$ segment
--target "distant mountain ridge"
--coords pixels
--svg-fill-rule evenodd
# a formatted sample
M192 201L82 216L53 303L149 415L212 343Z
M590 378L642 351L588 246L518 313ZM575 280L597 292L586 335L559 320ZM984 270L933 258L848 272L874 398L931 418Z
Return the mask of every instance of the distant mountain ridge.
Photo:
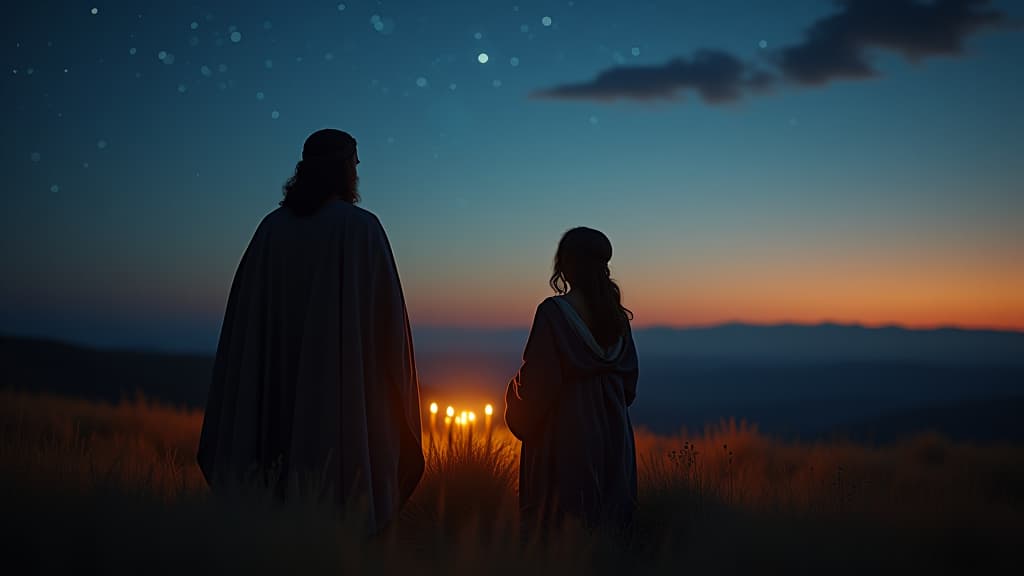
M3 371L3 386L18 389L59 394L113 402L133 397L138 393L171 404L197 407L204 406L213 365L213 357L209 356L155 352L98 349L46 339L0 336L0 365Z
M985 330L970 330L957 328L911 329L900 327L871 327L827 323L814 325L787 324L763 326L740 324L728 324L705 328L672 329L668 328L650 328L638 331L635 337L639 348L649 354L770 360L880 362L999 364L1024 365L1024 332Z
M915 428L932 429L963 439L1024 439L1024 334L1014 332L851 327L834 325L769 327L730 325L709 328L636 330L635 337L640 357L640 384L637 402L630 411L635 423L666 434L684 427L692 431L729 416L758 423L763 431L789 438L812 438L834 429L858 438L893 439ZM214 363L212 355L100 349L43 339L0 335L0 386L116 402L139 392L160 402L203 408ZM440 395L456 399L479 395L499 403L506 383L519 366L527 330L414 329L417 363L425 402Z
M724 360L858 362L967 363L1024 365L1024 331L981 330L958 328L917 329L895 326L873 327L839 323L758 325L736 322L703 327L647 327L634 329L634 337L641 355L672 356ZM413 328L416 350L432 354L457 352L519 357L528 336L528 328L477 328L418 326ZM166 345L154 345L155 338L106 338L103 344L92 344L77 338L58 338L37 335L27 336L0 333L0 338L61 342L94 349L161 353L185 356L213 356L216 338L201 338L214 343L212 347L201 346L193 339Z
M1024 332L951 328L915 329L891 326L878 328L828 323L812 325L789 324L759 325L734 323L705 327L683 328L655 327L635 329L634 336L639 353L648 356L672 356L733 361L821 362L902 362L907 363L1024 365ZM414 330L417 348L431 352L460 350L489 353L521 353L529 331L516 329L489 330L448 328L420 328Z

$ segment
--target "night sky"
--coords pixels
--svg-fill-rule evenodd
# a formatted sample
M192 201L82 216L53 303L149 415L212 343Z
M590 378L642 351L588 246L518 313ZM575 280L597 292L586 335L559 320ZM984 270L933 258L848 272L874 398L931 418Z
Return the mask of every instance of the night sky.
M230 283L242 253L261 218L276 207L308 133L327 126L347 130L359 141L361 205L379 215L392 241L414 326L527 326L544 295L557 239L569 226L586 225L606 231L616 248L611 267L640 326L833 321L878 325L1024 328L1024 89L1024 6L1012 1L934 0L657 1L515 1L120 2L75 0L10 3L3 18L3 171L8 175L0 224L0 332L44 335L91 343L210 351L215 345Z

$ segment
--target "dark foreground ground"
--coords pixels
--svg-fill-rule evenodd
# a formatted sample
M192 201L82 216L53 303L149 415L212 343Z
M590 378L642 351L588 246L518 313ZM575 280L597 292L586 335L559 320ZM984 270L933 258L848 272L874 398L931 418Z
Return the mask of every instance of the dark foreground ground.
M984 572L1017 565L1024 505L1024 446L953 443L932 434L879 448L849 443L790 443L773 440L750 427L726 422L698 437L665 437L639 431L641 505L634 532L623 538L566 529L544 543L519 541L516 505L516 446L502 429L488 448L478 433L475 444L428 446L429 470L402 517L385 536L362 538L356 521L341 519L332 507L309 500L279 504L255 494L225 502L209 495L193 459L202 414L140 402L115 405L0 391L0 465L9 567L23 561L29 573L137 573L300 574L336 573L455 574L801 573L857 574L891 571L919 574Z

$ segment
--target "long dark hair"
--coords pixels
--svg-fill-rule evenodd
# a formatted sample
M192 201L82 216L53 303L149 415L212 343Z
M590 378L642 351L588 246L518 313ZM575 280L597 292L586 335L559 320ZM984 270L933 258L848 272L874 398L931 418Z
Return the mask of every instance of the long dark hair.
M554 261L553 273L548 283L554 291L560 294L566 294L571 286L575 290L579 291L590 312L590 330L599 344L606 347L612 345L626 331L633 316L632 312L621 305L621 289L611 277L608 265L612 255L612 248L609 238L599 231L584 227L577 227L567 231L560 240Z
M358 178L355 166L358 162L356 151L356 140L341 130L325 129L315 132L307 138L303 148L302 159L296 165L294 174L286 181L283 187L284 198L279 204L288 208L296 215L302 217L310 215L317 211L328 197L337 194L346 202L354 203L360 200L358 192Z

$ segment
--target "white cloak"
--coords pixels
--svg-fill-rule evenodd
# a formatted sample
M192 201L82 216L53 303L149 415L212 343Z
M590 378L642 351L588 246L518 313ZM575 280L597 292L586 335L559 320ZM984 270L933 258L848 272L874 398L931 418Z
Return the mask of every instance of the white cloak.
M198 453L199 466L214 489L259 479L271 484L282 497L308 489L310 480L344 507L357 498L367 509L370 532L383 528L409 497L423 473L419 393L410 326L393 253L382 225L373 213L334 198L313 215L301 219L282 206L263 218L241 260L232 284L220 336Z

